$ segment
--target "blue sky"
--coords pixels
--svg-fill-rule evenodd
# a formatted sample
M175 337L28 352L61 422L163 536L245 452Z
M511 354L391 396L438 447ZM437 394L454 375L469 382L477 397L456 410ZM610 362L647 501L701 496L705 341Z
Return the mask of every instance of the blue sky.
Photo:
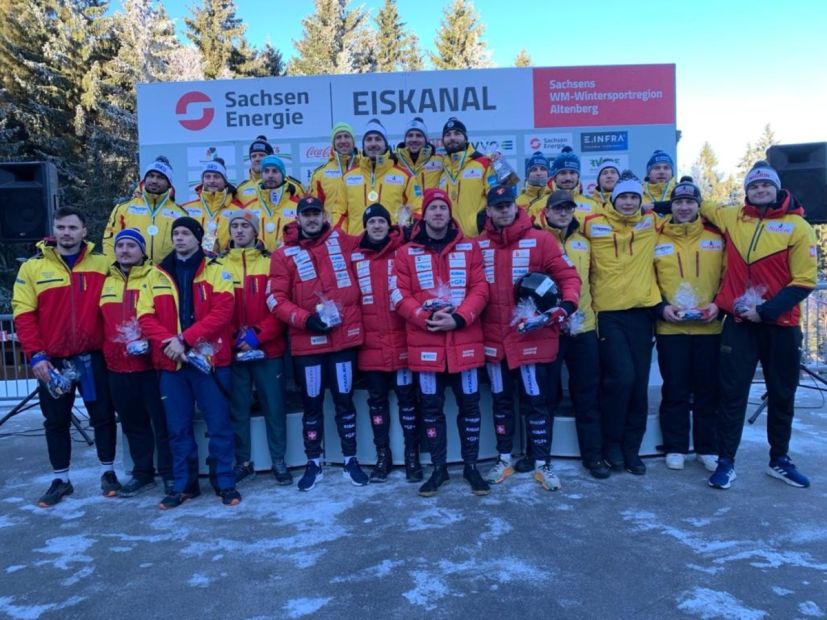
M677 66L677 126L684 133L678 151L680 169L688 170L706 139L718 154L722 171L734 168L747 143L756 139L769 121L782 143L827 141L827 3L822 0L789 0L780 3L763 0L627 1L594 0L568 3L541 1L475 0L476 7L486 27L485 37L496 66L511 66L520 48L526 48L535 66L673 63ZM288 58L294 54L293 42L302 36L301 19L313 12L313 0L236 0L237 13L247 26L249 40L256 46L268 41ZM449 0L398 0L399 15L419 37L424 50L433 50L433 40ZM196 0L165 0L163 4L180 29L184 28L183 17ZM352 0L351 6L365 5L375 15L383 0Z

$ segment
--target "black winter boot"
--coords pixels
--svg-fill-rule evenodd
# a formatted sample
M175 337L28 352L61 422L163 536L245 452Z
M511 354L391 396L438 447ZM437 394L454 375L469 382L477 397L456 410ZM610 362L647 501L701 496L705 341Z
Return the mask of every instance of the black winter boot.
M450 477L448 473L447 465L435 465L431 475L427 481L418 489L418 494L423 497L431 497L435 495L441 486L449 482Z
M423 470L420 462L418 446L414 445L415 446L406 446L405 451L405 466L406 480L410 483L420 482L424 479Z
M369 480L370 483L383 483L387 481L389 472L392 468L393 463L392 459L392 455L389 447L384 447L380 448L377 448L377 461L370 475Z

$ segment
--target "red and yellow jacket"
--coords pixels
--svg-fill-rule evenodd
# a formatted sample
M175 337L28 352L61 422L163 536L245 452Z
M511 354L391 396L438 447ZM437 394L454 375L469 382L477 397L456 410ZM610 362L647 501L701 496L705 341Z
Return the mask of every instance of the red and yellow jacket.
M268 305L272 313L288 325L292 355L309 355L339 351L361 345L365 339L359 304L359 288L351 265L351 255L357 239L326 223L324 232L315 238L302 238L297 221L285 226L282 246L271 256ZM338 305L342 322L327 333L317 334L305 328L308 318L316 312L316 307L321 301L322 294Z
M588 216L602 212L602 205L597 202L590 197L582 193L582 183L579 183L573 190L566 190L572 195L573 199L577 206L574 212L575 217L582 223ZM553 178L549 180L548 185L551 191L558 189L555 184ZM535 212L535 220L540 219Z
M425 189L438 187L443 168L443 161L441 156L437 155L432 145L426 144L420 152L415 163L413 161L408 148L404 146L404 143L400 143L394 151L397 157L399 165L403 166L415 179L417 184L423 193Z
M364 229L362 217L367 207L376 202L381 203L389 212L396 224L401 206L408 206L413 214L421 212L422 192L413 176L403 167L399 165L387 154L375 162L363 155L358 167L350 170L343 176L343 186L330 210L332 223L350 235L359 235ZM376 194L376 198L371 198L371 194Z
M748 203L741 207L716 207L707 203L701 204L701 214L721 230L726 242L726 255L723 282L714 302L724 311L734 315L734 302L749 287L766 287L763 297L766 301L756 308L763 322L786 326L794 326L800 323L799 303L815 287L817 276L817 250L814 230L804 218L804 210L786 190L781 190L776 206L762 210Z
M144 336L150 340L152 359L156 369L174 371L180 368L180 364L172 361L163 352L163 340L181 334L186 345L193 347L203 342L217 346L212 360L216 367L228 366L232 358L232 322L234 310L234 301L232 277L219 260L204 257L192 282L192 290L195 322L182 333L179 315L179 291L174 277L169 270L170 261L166 260L152 269L147 276L138 301L137 314ZM169 260L174 261L176 257L172 255Z
M439 253L426 242L423 222L418 222L413 229L412 240L397 251L395 262L398 289L390 294L397 311L406 321L409 368L414 371L422 371L455 373L480 367L484 364L483 334L480 319L488 299L488 285L484 277L481 253L476 242L465 237L455 219L453 225L453 237ZM449 288L454 310L466 323L463 327L450 331L428 332L426 321L430 315L421 305L434 297L434 291L441 284Z
M254 328L262 350L269 359L283 356L286 349L286 326L270 310L267 304L269 274L271 257L270 253L257 248L235 248L231 247L221 260L225 269L231 273L234 287L235 309L232 328L234 338L242 327Z
M150 353L138 356L127 354L126 343L118 341L121 335L117 329L136 317L138 299L143 285L151 269L151 263L147 262L145 264L133 266L126 275L116 264L112 265L104 283L99 302L102 316L104 333L103 352L107 367L111 371L123 373L145 371L154 369Z
M21 265L13 289L12 307L16 332L25 355L30 359L34 353L44 352L51 357L66 357L101 349L103 341L103 328L99 307L99 300L108 269L108 262L105 256L92 252L95 244L88 242L81 246L81 252L72 270L58 253L53 240L45 240L38 243L39 254L27 260Z
M672 223L671 219L662 224L655 249L655 266L658 283L662 297L668 303L674 303L674 296L679 286L684 282L690 284L696 296L697 307L704 307L712 302L719 289L723 270L724 242L720 231L707 224L699 217L692 222L680 224ZM656 327L656 333L664 335L685 334L707 335L721 333L721 322L716 320L709 323L698 321L689 321L681 323L670 323L659 317Z
M182 205L182 209L191 217L197 220L204 229L204 236L202 242L202 248L207 254L214 255L218 254L228 247L230 239L229 228L227 217L229 211L244 208L244 204L236 198L232 190L229 186L220 192L203 191L201 184L195 188L198 198Z
M147 193L141 181L136 195L127 202L117 205L111 213L103 235L102 249L110 264L115 261L114 248L114 240L117 233L126 228L137 228L146 240L146 253L152 262L158 263L173 250L171 235L171 226L176 219L188 215L175 201L173 188L160 195Z
M403 241L402 233L396 225L390 229L388 243L378 251L361 246L361 240L365 240L365 232L360 239L360 246L356 248L351 257L361 293L361 309L365 332L365 341L358 353L358 366L359 370L392 371L408 368L405 320L398 314L390 300L390 295L397 287L394 265L395 254Z
M258 239L270 253L274 252L280 244L282 232L285 225L295 220L297 203L305 194L304 189L296 179L289 177L279 188L273 189L264 188L259 185L254 186L253 198L244 203L244 208L256 214L260 222Z
M476 237L478 233L477 214L486 207L486 199L489 188L498 182L490 160L469 145L466 150L459 153L443 155L443 169L439 186L450 195L453 206L453 214L466 237Z
M612 207L600 213L587 216L582 225L582 233L591 243L591 260L590 277L593 309L597 312L654 307L662 300L655 276L654 263L654 252L658 231L658 221L655 214L639 212L626 217Z
M489 289L489 300L482 317L486 362L507 361L510 370L527 364L552 362L556 358L559 346L559 328L555 325L522 334L512 324L515 307L514 285L520 277L530 272L547 273L558 286L560 299L577 307L580 293L580 279L574 266L565 256L559 243L550 235L544 231L533 228L531 220L527 213L520 208L514 224L498 232L488 219L485 230L477 241L481 249L485 274Z

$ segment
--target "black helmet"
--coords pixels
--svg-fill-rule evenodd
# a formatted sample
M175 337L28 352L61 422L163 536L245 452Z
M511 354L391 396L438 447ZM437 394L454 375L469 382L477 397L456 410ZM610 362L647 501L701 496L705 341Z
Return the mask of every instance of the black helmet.
M557 284L549 275L538 272L531 272L519 278L515 285L515 293L516 303L529 299L533 300L538 312L545 312L557 306L559 302L559 290Z

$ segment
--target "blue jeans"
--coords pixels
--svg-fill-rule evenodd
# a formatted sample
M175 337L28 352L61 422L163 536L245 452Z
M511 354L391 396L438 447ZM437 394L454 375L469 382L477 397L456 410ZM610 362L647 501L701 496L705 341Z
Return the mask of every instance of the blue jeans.
M184 365L179 371L160 371L160 389L166 415L170 446L173 459L174 491L183 492L197 486L198 466L198 452L193 430L194 406L197 403L205 421L209 437L209 455L208 459L218 490L236 487L233 473L234 441L228 401L216 384L216 377L229 394L230 380L230 368L216 368L214 377L207 375L188 365Z

